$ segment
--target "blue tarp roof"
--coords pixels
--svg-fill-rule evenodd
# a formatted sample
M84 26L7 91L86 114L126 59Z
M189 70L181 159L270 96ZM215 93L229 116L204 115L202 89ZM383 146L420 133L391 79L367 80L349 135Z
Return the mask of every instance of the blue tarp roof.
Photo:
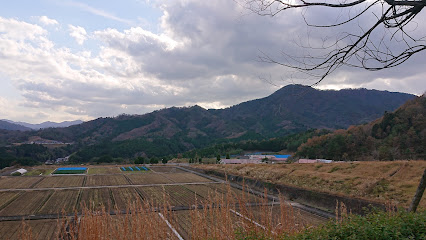
M288 158L292 155L273 155L277 158Z
M56 169L60 171L67 170L87 170L87 168L85 167L64 167Z

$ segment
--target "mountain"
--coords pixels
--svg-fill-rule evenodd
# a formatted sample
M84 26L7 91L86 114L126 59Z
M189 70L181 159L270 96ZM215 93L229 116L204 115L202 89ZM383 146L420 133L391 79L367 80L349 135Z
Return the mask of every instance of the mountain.
M426 97L423 95L407 102L395 111L391 112L387 112L380 118L367 124L351 127L346 130L337 130L330 134L314 137L310 139L298 148L297 155L301 157L316 158L325 158L339 160L383 160L406 159L426 159Z
M11 134L0 132L0 143L37 136L42 138L76 143L69 147L69 151L77 152L72 156L79 161L87 161L92 158L107 155L115 157L154 156L163 156L206 146L213 143L232 140L261 139L291 134L314 128L325 128L330 129L345 128L351 125L369 122L379 117L386 111L393 111L406 101L416 96L408 94L364 89L352 89L336 91L330 90L318 90L310 87L299 85L289 85L279 90L267 97L246 102L224 109L211 109L207 110L198 106L188 107L173 107L142 115L123 115L113 118L101 118L64 128L46 128L33 133Z
M408 94L374 90L360 89L346 89L338 91L330 90L318 90L309 86L297 85L290 85L280 89L268 97L239 104L223 110L216 110L217 114L223 119L241 123L244 128L266 133L275 132L279 133L280 130L296 128L301 126L307 128L346 128L351 125L369 122L382 116L385 111L392 111L408 100L413 98L415 95Z
M0 120L0 129L6 130L19 131L28 131L32 130L32 129L21 125L8 122L9 121Z
M52 122L48 121L38 124L34 124L23 122L16 122L9 120L4 119L3 121L6 121L10 123L21 125L34 130L37 130L45 128L61 128L68 127L73 125L77 125L83 123L83 121L79 120L71 121L67 121L56 123L58 122Z

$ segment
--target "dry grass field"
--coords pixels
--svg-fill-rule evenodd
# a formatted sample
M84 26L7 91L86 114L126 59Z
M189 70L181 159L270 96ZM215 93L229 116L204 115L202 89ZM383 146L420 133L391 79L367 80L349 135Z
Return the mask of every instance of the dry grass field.
M135 202L139 200L141 200L141 198L134 188L111 188L112 196L114 200L115 204L115 208L119 209L120 210L124 210L128 208L129 204Z
M79 190L55 190L54 192L46 202L40 209L37 213L38 214L57 214L62 215L60 214L64 211L67 213L72 213L77 206L77 202L79 193Z
M0 192L0 210L8 204L19 196L19 192L15 192L9 191L7 192Z
M111 186L128 185L130 184L127 180L123 175L95 175L91 176L87 176L86 186Z
M101 210L103 206L107 209L113 209L113 206L110 191L108 188L100 188L96 189L84 189L82 192L80 204L78 206L78 211L82 210L84 206L87 206L90 210L97 211Z
M144 174L130 174L126 175L131 181L132 183L136 185L149 184L163 184L172 183L172 181L166 176L168 175L162 174L151 173L148 173Z
M89 167L88 172L88 174L117 174L121 173L121 170L116 166L112 167Z
M152 171L156 172L171 173L185 173L187 172L174 167L164 166L151 166L149 167Z
M85 176L47 176L49 177L44 177L43 180L38 183L34 188L50 188L71 187L82 187Z
M0 216L31 215L36 214L53 192L51 191L29 191L22 194L15 200L3 208L0 212Z
M24 234L28 234L28 238L38 240L54 239L57 235L57 224L58 220L33 220L31 221L27 221L24 223L21 221L6 221L0 222L0 239L8 240L23 239L27 237L22 235L23 225L24 224L31 228L31 232L27 232Z
M206 178L190 173L176 173L172 174L168 174L164 176L175 182L178 183L184 183L203 182L212 182L212 180Z
M45 169L39 168L35 168L33 169L29 169L27 173L25 173L25 176L33 176L48 175L52 173L55 169L53 168Z
M39 181L41 180L41 177L0 177L0 189L23 189L30 188Z
M3 184L9 183L8 188L0 188L0 218L0 235L0 239L57 239L61 224L66 224L68 237L72 236L76 239L98 239L102 236L115 239L178 239L177 235L181 234L186 239L225 239L235 233L237 229L242 228L257 231L264 228L253 224L248 216L259 219L260 224L269 227L280 228L280 215L276 209L270 209L268 213L265 209L238 207L246 204L261 203L265 204L267 200L232 187L224 183L206 183L212 181L199 176L173 167L154 167L159 171L146 172L142 174L112 173L108 174L104 172L100 175L72 176L8 177L2 178ZM45 220L30 220L26 222L31 231L22 228L20 219L25 216L48 217L57 219ZM315 225L325 219L318 220L314 215L311 219L309 213L302 212L297 216L307 220L306 225ZM62 213L74 215L75 209L78 213L78 222L68 222L60 223ZM302 227L305 220L299 219L288 224ZM268 222L265 217L270 211L277 220ZM181 210L187 207L201 206L199 210ZM132 184L140 184L149 186L122 186L129 184L129 179ZM166 207L179 207L174 211L168 211ZM34 187L30 190L23 190L21 186ZM119 210L116 215L111 215L109 211ZM128 210L132 214L122 214L122 210ZM73 189L54 189L52 188L68 187ZM244 216L236 214L234 211L243 212ZM20 233L30 233L21 237ZM10 231L3 231L4 226ZM172 228L178 231L173 233Z
M367 162L353 162L335 163L327 164L323 163L309 164L279 164L270 165L266 164L222 165L198 165L195 167L207 170L215 170L225 172L229 174L237 175L279 184L291 185L313 190L316 190L382 201L389 201L401 206L408 207L415 192L423 172L426 167L426 161L421 160L417 161ZM421 208L426 209L426 198L423 198L420 204Z

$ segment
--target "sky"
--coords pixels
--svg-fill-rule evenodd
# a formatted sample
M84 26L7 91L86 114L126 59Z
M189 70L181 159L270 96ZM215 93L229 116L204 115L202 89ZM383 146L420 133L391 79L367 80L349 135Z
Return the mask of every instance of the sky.
M278 65L260 61L258 57L265 54L276 59L282 58L282 53L306 56L310 50L300 44L309 44L312 48L337 36L342 29L311 29L304 24L303 16L316 23L335 21L345 14L321 10L316 12L290 11L272 17L255 15L242 0L218 0L212 1L190 0L124 0L120 1L104 0L15 0L2 2L0 10L0 119L38 123L45 121L89 120L100 117L112 117L121 114L141 114L173 106L188 106L197 105L207 108L224 108L245 101L268 96L281 87L290 84L314 84L314 80ZM382 71L372 72L361 69L344 67L337 70L316 87L322 89L363 88L402 92L420 95L426 91L426 53L419 53L399 67ZM424 34L425 13L420 13L410 30L414 35ZM353 26L353 31L359 31L363 23L367 24L375 14L371 14Z

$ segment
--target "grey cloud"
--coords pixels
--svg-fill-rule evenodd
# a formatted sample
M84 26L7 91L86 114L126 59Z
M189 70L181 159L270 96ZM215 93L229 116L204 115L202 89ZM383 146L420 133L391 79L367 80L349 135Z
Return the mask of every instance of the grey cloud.
M123 113L144 113L164 107L214 103L224 107L252 99L267 96L278 88L258 78L260 75L280 86L292 83L303 83L310 84L314 82L279 66L260 62L257 58L261 51L275 58L280 59L282 51L291 55L305 54L309 53L308 49L298 48L296 44L299 40L305 43L309 40L313 44L322 42L322 37L335 35L334 30L308 31L299 12L291 12L272 18L258 16L245 11L233 1L226 0L208 1L184 1L172 0L161 5L165 14L162 19L160 34L154 34L139 28L134 28L123 31L112 29L101 29L93 33L87 33L101 41L100 53L96 56L84 57L70 50L56 49L41 53L27 58L25 52L19 54L1 55L0 63L22 63L19 70L4 67L0 69L14 77L14 81L24 96L26 106L36 109L52 109L72 115L96 117L117 115ZM415 57L400 67L386 71L374 72L351 68L341 68L324 81L324 85L376 88L415 93L425 92L423 64L426 60L424 54ZM312 15L312 20L317 22L332 21L331 14ZM32 43L32 47L37 47L37 43Z

